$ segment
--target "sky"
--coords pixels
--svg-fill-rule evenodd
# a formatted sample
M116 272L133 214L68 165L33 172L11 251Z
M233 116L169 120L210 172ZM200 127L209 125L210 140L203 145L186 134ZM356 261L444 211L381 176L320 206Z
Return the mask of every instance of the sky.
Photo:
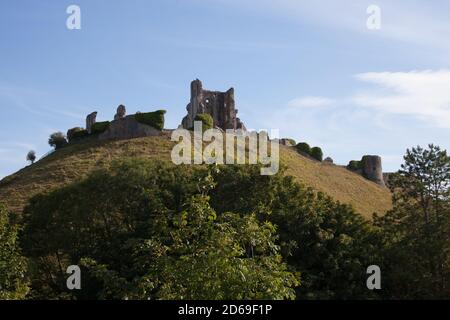
M398 170L407 147L432 143L448 150L450 138L450 3L444 0L423 1L405 0L388 1L320 0L158 0L71 0L2 0L0 6L0 177L9 175L27 165L26 155L29 150L35 150L39 158L51 150L47 140L50 133L84 125L87 113L98 111L97 121L112 120L118 105L125 104L128 114L166 109L166 128L176 128L185 114L190 92L190 81L201 78L205 89L225 91L234 86L238 115L249 129L280 129L280 137L289 137L319 147L339 165L368 153L382 156L384 171ZM66 11L71 4L79 6L81 13L81 29L69 30L66 25L69 15ZM373 14L366 9L375 4L380 10L380 29L369 29L366 22Z

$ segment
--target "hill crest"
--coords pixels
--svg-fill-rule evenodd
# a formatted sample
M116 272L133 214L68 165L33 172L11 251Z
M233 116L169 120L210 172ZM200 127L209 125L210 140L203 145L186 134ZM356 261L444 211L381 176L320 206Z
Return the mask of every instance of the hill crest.
M70 145L56 151L32 165L26 167L0 181L0 202L4 202L10 210L20 214L27 202L33 195L63 186L87 176L91 171L100 167L108 167L113 160L125 157L134 157L170 161L170 154L174 143L165 135L161 136L146 137L124 140L88 141L84 143ZM383 213L391 207L390 191L352 172L339 166L324 162L314 161L297 153L295 149L280 145L280 162L287 167L287 174L294 176L296 180L317 191L323 192L338 201L352 205L357 211L367 218L370 218L373 212Z

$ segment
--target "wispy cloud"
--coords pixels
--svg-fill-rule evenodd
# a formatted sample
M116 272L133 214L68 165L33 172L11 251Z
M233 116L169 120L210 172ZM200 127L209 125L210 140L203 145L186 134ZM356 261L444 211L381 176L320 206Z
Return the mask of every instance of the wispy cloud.
M268 112L252 114L253 121L265 127L279 128L281 135L294 138L298 141L306 141L311 144L320 146L339 163L343 164L364 154L373 153L382 155L383 164L388 171L395 171L402 161L402 155L405 149L413 145L433 142L447 149L450 135L450 70L423 70L404 72L369 72L354 75L356 89L351 89L347 92L341 92L339 97L313 96L303 96L287 101L282 108L267 108Z
M74 108L69 109L67 106L65 109L61 108L50 107L42 104L37 105L36 102L41 100L48 95L47 94L37 90L10 85L0 84L0 98L8 101L8 107L18 108L30 113L41 116L51 116L55 114L64 115L62 116L78 119L82 119L85 117L81 114L73 111Z
M436 71L426 70L424 71L396 72L372 72L359 74L355 77L361 81L375 85L375 87L366 91L355 94L352 99L356 105L366 107L373 108L384 113L407 115L415 117L430 124L446 128L450 128L450 70L444 70Z

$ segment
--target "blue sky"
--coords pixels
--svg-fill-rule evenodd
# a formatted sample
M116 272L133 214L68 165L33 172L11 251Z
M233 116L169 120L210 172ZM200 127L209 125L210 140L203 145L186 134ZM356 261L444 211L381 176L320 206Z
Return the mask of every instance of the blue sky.
M448 149L450 138L450 23L450 1L418 1L404 0L390 1L210 0L178 0L150 1L139 0L39 1L0 1L0 178L26 166L25 155L31 149L36 150L38 157L50 151L47 140L50 133L84 125L87 113L98 111L98 120L111 120L119 103L126 105L128 113L166 108L166 128L176 128L185 114L191 79L200 78L207 89L222 90L234 87L240 117L248 128L259 129L279 128L281 135L322 147L326 156L331 156L337 163L344 164L365 154L382 155L385 172L398 169L406 148L432 142ZM81 30L67 30L66 25L66 7L76 3L81 9ZM373 3L381 8L381 30L370 30L366 27L367 7Z

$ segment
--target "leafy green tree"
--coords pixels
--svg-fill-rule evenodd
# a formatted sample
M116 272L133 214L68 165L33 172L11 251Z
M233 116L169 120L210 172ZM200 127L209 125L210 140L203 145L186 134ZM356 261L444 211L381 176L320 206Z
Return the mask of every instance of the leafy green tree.
M295 182L293 177L283 175L284 169L281 169L279 174L274 176L260 176L258 167L224 166L213 174L217 185L210 193L214 209L219 213L230 211L248 214L255 212L261 221L267 220L277 226L282 253L291 268L302 275L302 285L297 288L297 299L350 299L377 298L376 294L366 288L366 267L379 260L378 249L373 243L373 234L371 224L366 221L349 206L340 204L324 194L318 193Z
M287 271L273 239L275 228L268 222L262 226L254 216L241 217L237 214L229 213L219 216L210 208L207 196L198 195L193 197L187 205L186 209L172 216L161 216L159 220L160 224L152 238L134 241L128 244L133 252L136 277L130 282L123 278L117 277L117 272L109 269L107 265L99 265L94 261L84 261L88 269L104 286L100 296L120 298L145 299L149 297L161 299L278 299L295 298L295 291L291 288L298 284L297 278L291 273Z
M30 150L27 154L26 158L28 162L29 160L32 165L35 161L36 159L36 152L34 150Z
M323 159L323 153L321 148L319 147L313 147L311 150L311 156L317 160L320 161L324 160Z
M59 149L66 145L68 143L65 135L61 132L56 132L52 134L51 134L49 138L48 142L50 146L55 148L55 150Z
M24 213L25 227L23 241L24 248L37 266L33 287L35 297L110 299L274 299L296 298L294 288L298 283L298 277L291 272L283 261L276 243L275 227L269 222L261 222L252 214L242 216L237 213L227 212L219 215L211 208L208 193L217 185L207 169L193 170L187 167L177 167L144 161L130 161L115 165L110 171L104 170L98 171L83 181L44 195L34 197ZM65 268L70 264L82 264L82 291L69 293L65 288Z
M356 160L352 160L348 162L347 169L354 171L357 171L362 169L362 165L361 161Z
M18 245L17 238L18 229L17 225L11 224L8 212L4 206L0 204L0 300L7 300L24 299L28 291L28 287L25 275L27 269L26 260L21 254L20 249Z
M197 121L201 121L202 123L202 128L203 132L209 129L213 128L214 121L211 115L204 113L206 114L197 114L194 120Z
M300 142L302 143L298 143L296 146L297 151L302 152L308 155L312 154L311 153L311 148L308 143L304 142Z
M431 144L425 149L418 147L407 150L401 170L389 178L389 184L392 191L394 208L383 217L375 216L375 223L379 228L380 246L383 253L383 265L382 270L385 275L385 295L391 298L421 299L426 298L450 298L450 208L449 197L450 175L450 159L445 151Z

